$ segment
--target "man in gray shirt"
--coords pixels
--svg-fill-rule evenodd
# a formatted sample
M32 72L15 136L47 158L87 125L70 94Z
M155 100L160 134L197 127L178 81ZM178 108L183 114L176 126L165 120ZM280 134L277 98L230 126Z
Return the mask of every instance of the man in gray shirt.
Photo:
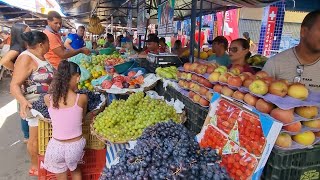
M265 71L271 76L277 79L285 79L291 82L299 82L306 85L307 88L311 90L320 92L320 10L315 10L317 11L310 12L304 19L301 25L300 38L300 42L297 46L290 49L284 51L270 58L265 65L263 69Z

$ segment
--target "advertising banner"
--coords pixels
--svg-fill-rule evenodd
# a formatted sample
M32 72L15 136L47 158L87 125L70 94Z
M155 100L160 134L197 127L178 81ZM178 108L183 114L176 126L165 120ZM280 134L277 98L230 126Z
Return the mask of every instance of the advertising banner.
M267 24L265 34L264 44L263 49L263 54L266 56L270 56L271 52L270 50L272 49L272 44L274 39L274 35L276 20L278 8L276 7L271 6L270 8L269 6L269 11L267 11Z
M225 12L219 12L216 14L217 18L217 33L218 35L222 35L226 37L228 39L229 43L233 40L239 38L239 30L238 26L239 16L238 9L232 9L234 10L229 10L224 13Z
M166 36L174 34L174 12L175 0L166 0L168 1L163 1L158 7L158 35L161 36Z

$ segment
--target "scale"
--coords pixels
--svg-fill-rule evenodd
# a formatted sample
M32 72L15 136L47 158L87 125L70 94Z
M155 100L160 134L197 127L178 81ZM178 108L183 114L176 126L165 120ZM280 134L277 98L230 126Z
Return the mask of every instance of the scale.
M182 64L182 62L178 56L174 54L162 53L157 54L149 53L147 57L147 60L152 64L157 67L175 66L181 66Z

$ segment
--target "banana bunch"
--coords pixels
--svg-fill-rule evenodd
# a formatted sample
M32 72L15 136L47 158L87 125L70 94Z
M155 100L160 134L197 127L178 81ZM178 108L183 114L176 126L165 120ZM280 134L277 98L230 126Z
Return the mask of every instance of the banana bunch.
M247 60L247 63L254 66L263 66L266 62L268 58L259 54L257 54L251 57Z
M103 33L104 33L105 29L102 25L101 26L100 20L97 16L93 16L89 18L89 23L88 30L89 32L94 34L99 35Z
M173 66L169 66L171 67L166 67L164 68L160 67L156 68L156 70L155 71L158 76L168 79L176 79L177 81L177 67Z

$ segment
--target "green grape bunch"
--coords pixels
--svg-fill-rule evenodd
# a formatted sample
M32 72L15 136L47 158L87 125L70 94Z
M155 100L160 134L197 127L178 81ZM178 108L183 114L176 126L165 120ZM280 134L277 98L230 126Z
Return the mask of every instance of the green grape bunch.
M164 121L172 120L178 123L180 122L180 116L176 112L173 106L168 105L165 101L161 100L153 99L149 96L145 96L144 92L138 92L129 96L128 100L115 100L102 112L96 116L95 121L93 126L98 134L106 138L111 142L125 142L139 138L142 134L143 130L148 127Z

